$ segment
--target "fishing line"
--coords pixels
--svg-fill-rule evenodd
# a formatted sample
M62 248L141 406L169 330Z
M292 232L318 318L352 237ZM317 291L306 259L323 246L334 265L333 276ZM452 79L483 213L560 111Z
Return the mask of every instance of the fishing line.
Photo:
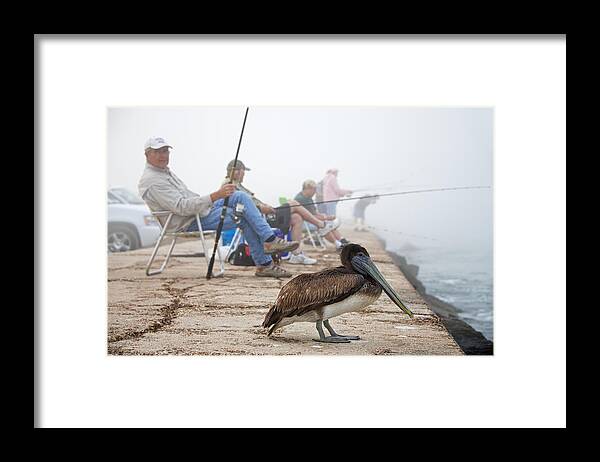
M490 189L490 186L467 186L465 187L457 187L439 188L418 190L406 191L391 193L368 195L358 197L332 200L324 201L313 202L308 205L314 205L328 203L333 203L345 201L357 200L367 198L372 198L377 197L377 198L389 196L404 195L420 193L433 192L460 190L483 189ZM304 206L301 204L297 205L285 205L291 208L294 207Z
M398 234L400 234L406 236L435 241L439 241L439 239L429 237L421 235L418 235L401 232L378 227L371 226L367 226L368 229L376 231L381 231L389 233Z

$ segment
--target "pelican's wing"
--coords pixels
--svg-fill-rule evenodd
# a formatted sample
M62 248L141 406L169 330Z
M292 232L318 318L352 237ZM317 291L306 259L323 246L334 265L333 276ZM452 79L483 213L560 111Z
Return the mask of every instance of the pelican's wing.
M353 294L363 286L365 280L362 275L352 272L342 266L314 273L300 274L283 286L274 304L267 314L263 323L263 327L269 327L285 317L299 316L309 311L320 307L338 302Z

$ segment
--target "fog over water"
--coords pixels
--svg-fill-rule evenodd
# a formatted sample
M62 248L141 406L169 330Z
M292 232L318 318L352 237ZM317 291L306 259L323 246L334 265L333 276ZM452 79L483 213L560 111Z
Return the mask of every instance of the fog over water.
M339 168L338 180L341 187L358 191L353 195L463 186L493 186L493 110L489 108L312 107L250 107L239 157L252 170L247 173L243 184L265 202L276 205L280 196L293 196L300 191L302 182L307 179L321 180L328 168ZM492 339L492 263L493 229L492 188L471 190L437 192L384 197L366 209L366 222L386 240L388 249L397 251L420 266L419 277L431 293L466 310L464 317L483 309L480 321L468 320ZM122 186L137 192L137 183L145 164L143 144L151 136L162 136L172 146L170 168L194 191L203 195L216 191L225 175L225 166L235 155L246 107L156 107L112 108L108 109L108 187ZM355 201L338 203L338 214L348 224L352 222L352 211ZM451 290L458 285L462 288L456 293Z

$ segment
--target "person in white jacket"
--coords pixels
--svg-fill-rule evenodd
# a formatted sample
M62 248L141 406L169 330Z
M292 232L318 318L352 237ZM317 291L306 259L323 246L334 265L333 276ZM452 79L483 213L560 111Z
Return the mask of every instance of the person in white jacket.
M326 202L326 203L321 204L321 212L332 217L337 215L337 200L345 196L348 196L352 194L351 190L339 187L337 178L339 170L336 168L327 169L326 176L321 180L322 188L322 200Z
M277 277L292 277L291 273L274 264L270 254L295 250L300 244L296 241L287 242L276 236L257 208L249 195L236 189L235 184L225 184L218 190L203 196L191 191L168 167L171 146L161 137L152 137L146 141L144 148L147 164L138 184L139 194L152 211L170 211L174 213L168 231L198 231L195 215L199 214L202 227L206 230L213 230L217 228L225 198L229 197L227 213L222 230L232 229L237 226L233 213L239 203L244 209L239 225L250 248L251 255L257 267L256 276Z

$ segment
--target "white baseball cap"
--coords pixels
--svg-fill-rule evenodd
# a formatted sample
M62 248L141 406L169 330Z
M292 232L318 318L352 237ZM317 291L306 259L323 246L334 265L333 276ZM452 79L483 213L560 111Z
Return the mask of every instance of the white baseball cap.
M161 137L151 137L145 142L144 149L145 150L150 149L148 148L155 149L159 149L166 146L170 148L173 148Z

